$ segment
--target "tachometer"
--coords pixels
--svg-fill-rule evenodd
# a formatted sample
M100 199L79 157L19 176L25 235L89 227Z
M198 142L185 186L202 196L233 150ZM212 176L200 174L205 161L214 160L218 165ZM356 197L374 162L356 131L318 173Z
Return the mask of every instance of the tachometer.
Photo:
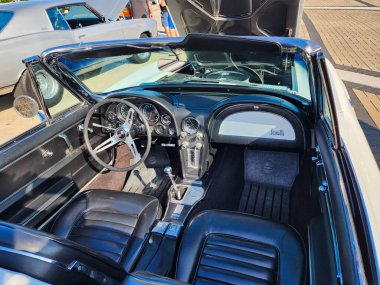
M125 122L126 118L127 118L128 112L130 109L131 108L127 105L122 103L119 103L116 108L116 112L117 116L120 121ZM134 113L134 117L133 120L135 119L136 115L136 113Z
M144 116L149 122L156 123L158 122L160 116L158 111L156 107L153 105L149 103L145 103L140 106L140 109Z
M182 127L183 131L191 135L195 134L198 130L199 128L199 124L198 120L197 120L193 117L188 117L184 119L182 123Z

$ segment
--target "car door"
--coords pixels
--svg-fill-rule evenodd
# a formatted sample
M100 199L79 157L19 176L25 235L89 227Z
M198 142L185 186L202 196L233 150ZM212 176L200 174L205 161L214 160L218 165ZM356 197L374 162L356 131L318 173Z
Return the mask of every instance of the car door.
M38 116L30 119L23 119L16 116L8 124L12 126L8 131L14 131L4 140L5 131L1 130L3 140L0 149L0 184L2 188L0 195L0 219L32 227L39 227L49 218L51 218L58 209L73 196L101 170L87 154L84 145L80 127L90 106L86 100L75 94L75 90L69 90L63 87L60 81L35 58L28 63L28 74L30 80L29 93L24 95L32 96L37 100ZM61 99L57 102L47 104L42 92L46 86L52 82L56 84L55 90L62 92ZM33 74L44 72L44 78L39 78L37 82ZM25 124L31 124L27 128ZM13 110L9 108L9 113Z
M71 5L68 5L57 7L70 27L75 38L76 42L90 42L97 41L110 40L123 39L124 37L122 24L118 22L112 22L108 21L99 14L94 10L88 6L84 4L75 4Z
M342 157L343 148L340 133L340 126L337 119L338 114L338 110L334 99L331 79L327 73L326 64L326 60L321 52L317 55L315 63L317 71L316 87L317 99L317 113L315 127L315 149L316 151L314 159L316 175L318 182L318 190L320 197L320 204L328 245L330 250L326 252L332 259L331 264L333 269L330 273L335 276L336 284L366 284L365 265L362 258L364 251L363 246L358 238L358 220L359 216L355 212L355 198L352 194L353 188L349 178L350 174L350 170ZM312 271L312 278L317 280L324 275L320 272Z

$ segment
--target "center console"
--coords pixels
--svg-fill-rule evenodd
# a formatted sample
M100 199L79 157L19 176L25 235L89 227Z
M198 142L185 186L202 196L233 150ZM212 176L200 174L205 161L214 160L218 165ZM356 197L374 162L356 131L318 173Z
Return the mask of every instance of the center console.
M188 117L183 120L182 125L182 131L179 137L179 149L181 160L184 178L190 180L199 180L203 175L205 171L206 167L205 162L205 158L208 152L208 139L204 128L198 120L194 117Z

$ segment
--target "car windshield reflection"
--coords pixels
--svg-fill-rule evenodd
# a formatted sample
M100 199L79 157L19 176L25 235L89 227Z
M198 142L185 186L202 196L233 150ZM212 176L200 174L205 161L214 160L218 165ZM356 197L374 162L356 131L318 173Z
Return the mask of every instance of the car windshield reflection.
M308 69L306 63L299 54L285 53L281 56L258 55L254 52L247 52L243 53L229 52L194 51L165 49L156 51L133 53L123 55L100 57L67 58L63 57L59 60L92 92L102 95L132 87L163 84L218 84L257 88L269 88L273 90L284 90L295 96L300 96L310 101L310 93Z

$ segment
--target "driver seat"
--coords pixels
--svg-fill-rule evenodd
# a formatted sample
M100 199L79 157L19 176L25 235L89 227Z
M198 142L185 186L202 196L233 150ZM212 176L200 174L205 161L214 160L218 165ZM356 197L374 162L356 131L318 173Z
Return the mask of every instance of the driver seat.
M110 285L122 281L134 265L144 245L155 222L161 215L161 207L159 201L154 197L145 195L107 190L91 190L82 193L70 201L56 219L52 227L51 234L6 222L0 220L0 271L8 270L27 275L38 280L52 284L101 284Z
M108 190L91 190L83 193L72 200L64 209L54 222L51 233L62 238L71 240L95 251L119 264L128 272L131 270L156 220L161 217L161 207L157 198L141 194L138 194Z

